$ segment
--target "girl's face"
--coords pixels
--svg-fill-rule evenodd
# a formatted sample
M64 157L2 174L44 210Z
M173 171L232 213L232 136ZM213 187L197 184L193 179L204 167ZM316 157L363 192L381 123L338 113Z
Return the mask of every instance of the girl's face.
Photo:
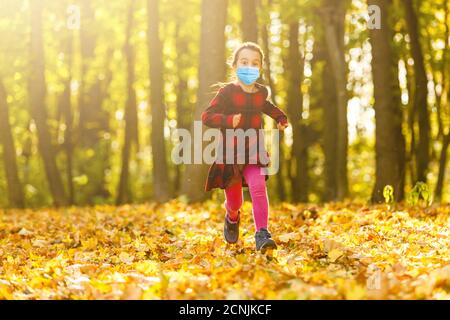
M256 51L247 48L240 51L237 61L233 68L235 73L238 67L252 67L257 68L261 71L262 62L261 59L260 53Z

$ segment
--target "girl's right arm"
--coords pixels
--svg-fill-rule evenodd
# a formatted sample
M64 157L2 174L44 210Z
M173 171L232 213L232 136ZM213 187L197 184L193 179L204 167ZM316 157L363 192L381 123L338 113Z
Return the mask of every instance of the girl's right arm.
M216 128L227 128L231 129L235 127L233 127L233 117L236 115L232 114L228 115L224 113L226 107L227 99L225 95L225 91L224 88L220 88L215 97L212 99L207 108L202 114L201 116L203 124L209 127Z

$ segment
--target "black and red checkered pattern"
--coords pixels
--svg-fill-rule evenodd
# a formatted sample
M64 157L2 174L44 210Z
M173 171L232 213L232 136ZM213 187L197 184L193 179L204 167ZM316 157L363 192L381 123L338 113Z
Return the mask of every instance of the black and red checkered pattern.
M205 191L209 191L215 188L219 188L224 189L236 182L242 181L243 187L248 187L242 174L242 170L245 164L250 163L255 163L262 167L267 167L271 164L269 155L265 149L258 153L259 149L261 134L256 134L245 139L245 160L242 164L238 162L239 153L236 145L238 141L236 137L226 140L226 129L263 129L263 114L266 114L279 123L284 124L288 123L286 114L272 103L268 98L268 90L263 84L255 83L257 90L255 93L248 93L244 91L238 83L229 83L219 89L216 95L210 102L208 107L202 114L202 121L204 125L213 128L217 128L221 130L221 135L219 145L223 147L223 156L217 155L216 161L209 167L208 177L205 186ZM225 159L226 151L234 148L234 159L231 164ZM242 114L241 118L236 128L233 128L233 116L237 114ZM266 159L260 159L260 154L267 155ZM262 140L260 146L264 146ZM266 174L266 180L270 177Z

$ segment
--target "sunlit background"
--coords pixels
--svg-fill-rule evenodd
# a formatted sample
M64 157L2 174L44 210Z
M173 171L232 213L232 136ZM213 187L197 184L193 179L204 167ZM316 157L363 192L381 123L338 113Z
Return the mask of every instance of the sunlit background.
M154 161L152 143L152 104L150 75L152 38L149 33L151 1L159 6L158 31L161 47L163 104L167 107L164 128L169 198L181 196L184 168L173 164L169 157L174 143L170 138L176 128L189 126L196 110L208 105L199 106L199 67L209 62L200 58L202 45L202 0L123 1L77 0L0 0L0 80L4 87L19 176L27 206L51 205L54 201L38 145L36 122L30 111L34 103L29 82L41 63L45 69L45 116L60 177L72 204L84 204L149 201L155 198ZM307 151L308 183L307 200L314 202L326 200L325 158L322 134L329 129L322 119L331 95L323 82L334 82L331 68L326 63L323 35L325 22L319 14L331 1L314 1L260 0L249 2L256 3L258 40L269 56L270 68L266 70L263 81L268 86L267 75L271 76L274 102L283 110L287 110L290 80L286 75L290 49L289 26L294 21L298 22L298 51L304 64L301 85L297 88L302 94L301 122L308 132ZM345 20L344 48L347 82L348 155L347 159L349 198L366 200L370 198L375 182L375 119L371 45L369 39L367 2L361 0L343 1ZM415 1L428 84L428 107L430 119L430 160L427 175L430 192L434 192L437 183L443 135L449 131L449 113L448 100L449 84L447 44L448 32L448 1ZM397 63L400 105L404 115L403 132L406 142L406 190L412 190L415 159L411 155L411 128L417 132L417 125L410 126L411 93L414 89L414 61L410 53L410 39L406 27L402 1L395 1L389 19L392 24L392 45ZM293 199L291 163L293 134L291 125L285 133L283 172L268 180L272 201ZM242 1L228 0L223 65L243 39ZM5 167L0 161L0 207L8 206L8 182ZM31 29L40 23L32 19L31 2L42 2L42 31ZM125 140L126 123L133 125L133 116L127 115L126 109L136 111L136 126ZM41 34L44 61L30 48L31 38L39 46ZM450 169L447 164L442 201L449 201L448 177ZM133 140L127 160L129 167L124 167L124 148L126 139ZM128 173L123 201L118 201L124 170ZM218 189L212 196L223 197ZM281 193L279 178L285 190ZM228 80L233 76L227 68ZM272 125L268 117L265 125Z

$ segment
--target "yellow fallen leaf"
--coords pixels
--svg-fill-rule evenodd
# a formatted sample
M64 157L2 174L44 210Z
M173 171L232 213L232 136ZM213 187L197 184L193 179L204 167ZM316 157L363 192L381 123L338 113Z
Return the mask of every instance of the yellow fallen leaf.
M122 297L123 300L137 300L141 298L143 293L143 292L142 288L135 284L128 284L125 289L124 293Z
M134 258L134 256L130 256L127 252L122 252L119 254L119 258L121 262L125 263L129 263L133 262Z
M344 255L344 252L338 249L332 249L328 254L328 256L331 262L335 262Z
M289 233L283 234L279 236L278 237L279 241L285 243L289 242L291 240L297 240L299 238L299 234L296 232L293 232Z
M32 241L32 245L35 247L40 247L40 248L44 247L48 245L48 241L40 239L36 239Z
M335 249L341 248L342 246L340 243L331 239L325 239L322 243L323 250L327 253Z
M24 236L32 235L34 233L24 228L22 228L18 233L19 235Z
M241 238L237 244L228 247L223 237L223 207L212 201L190 205L174 200L163 204L132 205L119 207L111 206L39 210L11 210L6 217L0 211L0 299L298 299L450 299L448 284L450 280L449 252L445 249L447 244L449 208L440 206L433 215L425 214L421 208L405 207L406 214L399 213L393 218L380 215L384 208L341 202L317 206L317 219L308 219L308 223L300 223L301 216L294 213L305 213L306 205L273 205L275 211L281 213L271 216L270 225L276 242L283 245L269 255L256 253L251 214L243 215ZM246 201L243 210L251 211L251 202Z
M345 295L347 300L357 300L362 299L364 298L366 294L366 288L360 285L352 285L347 291Z
M97 238L92 237L90 238L85 240L81 240L81 243L84 248L88 250L93 250L97 248L98 241Z

